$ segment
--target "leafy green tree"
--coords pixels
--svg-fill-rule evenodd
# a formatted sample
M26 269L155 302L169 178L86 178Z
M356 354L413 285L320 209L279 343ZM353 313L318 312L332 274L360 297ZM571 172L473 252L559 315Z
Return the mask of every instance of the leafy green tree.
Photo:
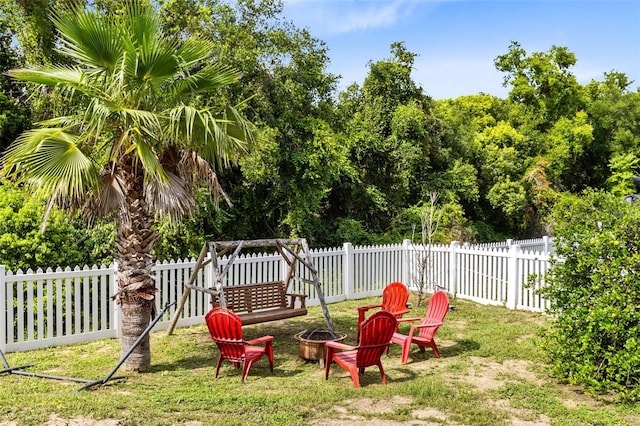
M553 46L546 52L534 52L529 56L519 43L514 41L509 47L509 51L505 54L497 57L494 62L497 70L507 74L504 78L504 86L510 85L512 88L508 96L510 100L527 106L530 110L543 118L539 123L544 130L563 117L571 116L584 108L584 101L582 88L571 71L577 60L574 54L565 47Z
M544 347L550 358L554 373L574 384L584 385L597 392L617 391L624 400L640 401L640 312L637 308L640 304L640 281L637 276L640 259L640 209L637 204L624 202L618 197L600 192L588 192L581 197L570 195L563 196L555 206L553 217L556 251L545 287L540 290L550 303L549 312L555 318L544 338Z
M14 140L16 136L30 125L29 112L25 106L19 103L17 98L21 95L20 87L12 82L11 79L4 75L6 71L17 66L17 53L12 46L12 37L6 26L6 19L0 19L0 86L2 90L0 93L0 151L2 151Z
M325 71L329 61L326 46L305 30L298 29L282 17L283 2L244 0L233 2L211 0L206 2L167 0L159 2L164 25L176 34L202 36L216 41L214 55L222 61L232 63L243 75L243 84L230 87L221 95L233 102L247 99L242 108L243 113L262 128L262 135L252 152L240 162L240 167L219 174L222 185L226 188L234 207L223 206L218 214L226 218L219 222L223 227L204 231L223 239L249 239L270 236L305 236L313 245L326 244L333 236L326 230L326 223L336 223L326 218L334 213L329 200L332 187L353 173L349 168L344 141L335 131L336 122L333 105L333 98L337 77Z
M21 47L26 64L33 66L48 64L57 59L57 54L55 50L55 28L49 18L48 11L53 7L62 7L67 1L37 0L26 1L14 0L0 0L0 16L16 38Z
M613 71L604 74L604 81L591 81L585 88L587 94L588 104L586 110L594 127L594 137L598 140L610 142L605 146L615 153L632 152L638 155L638 124L634 118L638 116L640 103L640 93L630 91L632 81L623 73Z
M408 51L403 43L392 43L391 48L392 58L385 60L369 63L369 72L361 87L352 86L341 96L340 115L347 118L344 130L349 146L351 162L359 175L338 195L345 207L344 214L368 225L369 231L380 234L386 231L398 210L428 195L427 179L431 166L431 159L437 152L437 139L433 137L432 128L436 128L430 108L432 101L411 78L411 72L416 55Z
M547 173L549 177L554 183L555 187L561 190L568 190L577 193L586 188L590 182L589 175L594 165L588 159L593 140L592 127L589 123L587 113L579 112L573 117L564 117L558 120L546 136L548 142L548 148L545 156L549 162Z
M493 208L501 212L504 217L509 220L517 220L523 213L525 205L526 199L525 191L521 183L512 181L508 176L504 181L495 183L488 192L487 197Z
M486 242L484 235L496 235L495 227L505 227L508 222L504 221L488 200L487 194L494 185L509 176L517 175L523 164L519 159L519 148L525 145L523 136L507 122L508 110L504 101L490 95L474 95L436 102L435 108L438 119L442 124L440 134L440 149L434 160L434 174L431 181L442 197L452 203L459 203L470 229L483 229L474 237L463 241L477 240Z
M158 16L147 2L127 1L120 10L104 13L94 9L75 6L55 11L53 20L60 35L60 51L72 65L55 65L9 71L12 77L46 86L60 88L69 96L77 96L77 110L42 122L38 128L24 132L5 154L3 171L6 175L49 195L49 206L80 207L97 215L114 214L117 223L115 240L119 287L116 299L121 308L123 325L122 350L127 351L149 323L154 311L155 288L151 272L155 262L152 251L158 235L153 225L160 216L178 218L196 208L195 188L203 182L215 191L217 182L214 170L229 165L244 153L252 137L251 126L232 108L225 104L205 107L199 103L198 94L213 92L239 80L239 75L234 70L211 61L212 43L205 40L190 38L178 41L162 32ZM151 361L148 335L127 360L125 368L141 371L147 370Z
M30 125L29 112L26 108L18 104L12 99L7 97L4 93L0 93L0 151L4 150L18 135Z
M113 226L102 222L98 223L90 230L81 224L79 217L71 217L63 211L55 209L49 214L48 226L44 232L40 231L43 216L45 212L45 200L34 197L29 193L12 185L5 181L0 187L0 264L15 272L19 269L23 271L41 269L71 266L110 264L113 259L112 248L114 231Z
M588 95L588 104L586 110L592 130L594 140L587 159L591 165L589 176L591 187L603 187L611 174L620 171L619 159L629 156L640 157L640 103L640 93L630 91L631 82L626 75L618 72L605 73L604 81L592 81L585 87ZM621 181L629 185L630 181L623 177ZM605 184L610 186L610 181ZM615 165L615 169L610 168Z
M620 154L613 156L610 162L611 174L607 180L607 184L611 193L617 196L622 197L633 193L637 191L632 183L632 179L640 173L640 158L632 154Z

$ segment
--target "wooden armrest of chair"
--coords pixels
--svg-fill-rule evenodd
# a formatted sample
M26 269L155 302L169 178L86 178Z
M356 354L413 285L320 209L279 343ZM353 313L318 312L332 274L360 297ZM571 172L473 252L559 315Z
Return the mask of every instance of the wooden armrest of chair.
M440 326L444 323L440 322L436 322L432 323L421 324L417 325L411 327L417 329L433 327L438 326Z
M403 322L411 322L420 321L423 319L421 318L398 318L397 321L398 323Z
M244 342L247 344L251 345L255 345L267 343L271 343L274 339L274 337L272 336L263 336L258 338L246 341Z
M416 331L417 330L428 328L437 327L442 325L442 322L439 322L435 323L429 323L425 324L413 325L410 327L409 334L408 334L411 339Z
M329 341L324 344L329 348L344 350L353 350L356 348L353 346L348 345L338 342L333 341Z
M370 309L379 308L383 306L380 304L372 304L374 305L369 305L358 307L358 311L360 311L364 312Z

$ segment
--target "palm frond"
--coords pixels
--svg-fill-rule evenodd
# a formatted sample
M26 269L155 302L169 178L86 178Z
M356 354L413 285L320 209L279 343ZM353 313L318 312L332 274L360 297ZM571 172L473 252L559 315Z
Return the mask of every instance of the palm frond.
M70 200L74 202L83 198L84 194L97 186L98 180L98 174L94 163L80 149L77 143L77 136L60 129L45 128L26 131L18 137L14 143L6 152L3 158L3 168L15 179L35 186L46 193L51 194L52 198Z
M79 3L53 14L52 19L59 31L62 44L58 51L92 68L108 71L112 71L119 59L123 49L121 34L122 29L115 20L99 17L93 10L84 10Z
M129 36L129 40L136 46L146 46L151 47L149 43L153 44L162 38L161 23L159 14L154 13L151 3L140 1L126 1L125 5L126 13L123 14L122 24Z
M162 33L159 15L155 14L149 4L141 2L128 2L127 7L128 11L124 25L127 30L127 38L129 42L129 53L135 52L135 56L130 54L129 60L133 74L141 85L152 85L156 90L168 80L172 80L179 72L180 68L176 52L179 48L177 41L166 37Z
M203 153L203 157L209 161L215 162L221 167L227 167L230 163L238 160L240 156L246 154L253 143L256 133L255 128L232 107L227 107L224 112L216 117L209 115L208 122L212 124L209 128L210 133L210 137L205 139L205 143Z
M189 152L183 159L181 163L181 170L183 174L189 173L197 182L204 183L214 198L215 206L217 209L220 196L224 199L228 206L232 206L233 204L230 198L221 185L215 172L207 161L194 152Z
M63 116L55 117L37 122L36 124L40 127L57 128L69 128L75 126L81 122L83 115L70 115L68 116Z
M180 59L182 69L189 69L195 65L200 65L205 60L210 57L214 49L213 42L205 39L190 37L177 49L176 56Z
M161 139L162 128L161 125L161 119L158 114L146 110L121 107L117 111L119 117L122 122L127 123L129 127L136 129L141 134L143 134L155 140Z
M225 129L226 132L229 137L238 141L243 141L246 147L245 149L250 149L255 142L256 135L258 134L256 127L243 116L236 107L227 106L223 115L226 124Z
M187 95L192 95L196 93L209 92L237 82L241 77L241 73L231 67L220 65L212 65L204 68L191 75L186 76L185 79L177 80L170 89L174 97L178 98L182 98Z
M34 83L44 86L55 87L62 91L72 95L76 92L80 92L90 98L105 99L109 100L110 96L103 88L92 79L91 76L78 67L68 66L60 65L62 66L51 66L28 69L14 69L6 72L6 74L16 79Z
M147 201L155 213L156 217L168 217L172 220L176 220L185 215L190 215L197 207L197 201L195 197L194 188L189 181L182 176L171 173L167 173L167 180L161 181L156 179L148 182L146 194L147 196Z
M147 201L156 213L157 217L164 216L174 220L185 215L191 215L198 207L196 196L196 188L203 186L208 188L214 199L217 208L221 195L230 207L232 205L231 200L221 187L216 174L208 162L191 150L182 150L170 148L162 154L160 161L168 176L167 182L153 180L148 183Z
M15 69L7 71L6 74L16 79L52 87L55 86L68 86L79 87L84 75L81 69L76 67L62 66L50 66L31 69Z
M168 111L170 129L166 132L175 139L183 141L184 145L196 152L206 160L220 168L226 167L235 162L246 153L255 136L255 129L231 107L230 112L217 117L208 109L198 109L191 106L182 105Z
M94 214L99 216L108 214L115 211L121 211L126 202L124 191L125 184L119 175L110 172L110 167L105 167L101 172L101 184L96 196L90 199L86 210L87 214Z
M134 139L133 148L139 161L140 161L144 168L145 176L147 176L147 180L151 180L156 179L162 182L166 182L168 178L167 174L160 163L157 155L149 144L145 142L142 138L136 137Z

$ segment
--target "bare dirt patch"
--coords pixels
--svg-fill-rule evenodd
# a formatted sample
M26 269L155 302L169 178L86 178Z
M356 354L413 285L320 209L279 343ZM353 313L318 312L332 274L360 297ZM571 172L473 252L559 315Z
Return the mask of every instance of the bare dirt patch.
M541 386L544 382L528 369L532 363L522 360L507 360L502 363L499 363L479 357L470 357L471 364L469 367L468 374L461 379L481 390L486 390L497 389L510 382L518 382L525 381L534 383Z
M61 418L54 414L51 414L47 422L43 423L42 426L119 426L123 424L118 420L113 419L95 420L90 418L82 417L75 417L71 419L65 419Z
M55 414L50 414L49 419L40 425L43 426L120 426L123 424L120 420L112 419L95 420L90 418L77 416L71 419L65 419L60 417ZM0 421L0 426L19 426L18 422L10 421L11 422ZM194 424L193 426L198 426Z
M408 422L404 422L375 418L371 418L371 415L380 415L394 412L399 408L403 408L408 406L412 403L412 399L399 396L395 396L388 400L375 400L368 398L352 399L344 401L344 405L338 405L331 408L335 414L332 418L326 418L315 421L310 424L320 426L357 425L390 426L406 425L441 426L447 419L446 415L439 410L428 408L411 411L412 420ZM436 422L428 421L427 419L432 419L439 420ZM365 413L369 415L367 417L358 413Z
M495 406L512 415L511 424L515 426L550 426L550 421L548 417L543 415L537 415L528 410L513 408L508 400L498 400L494 402Z
M391 399L387 400L374 401L374 400L367 398L349 400L345 401L346 405L359 411L376 414L389 413L394 412L397 408L410 405L413 400L409 398L400 396L393 396Z
M470 357L464 360L457 358L447 358L433 359L428 355L418 355L414 352L419 357L424 356L430 359L417 358L410 360L412 370L428 375L430 371L437 372L454 387L464 383L471 386L480 392L490 392L509 383L529 382L541 386L548 382L534 374L532 362L522 360L506 360L501 363L483 357ZM401 425L457 425L446 412L432 407L423 407L411 409L412 402L410 398L396 396L388 400L375 400L368 398L349 399L334 407L322 418L311 423L317 426L358 425L390 426ZM530 410L512 407L509 400L492 400L488 397L486 403L495 406L497 410L506 414L510 419L507 423L514 426L550 426L550 419L546 416L540 415ZM567 405L577 405L586 403L590 398L585 395L574 395L569 388L562 396ZM393 413L400 409L409 409L410 421L397 421L380 418ZM438 346L445 347L456 342L441 341ZM450 372L446 372L448 367L456 364L456 368Z

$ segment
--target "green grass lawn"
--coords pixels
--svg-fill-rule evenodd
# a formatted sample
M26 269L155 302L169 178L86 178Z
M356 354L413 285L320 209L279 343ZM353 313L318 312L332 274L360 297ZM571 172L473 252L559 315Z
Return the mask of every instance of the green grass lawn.
M320 307L311 307L307 316L245 327L245 338L274 335L275 373L270 373L265 358L253 366L246 382L242 384L240 371L225 361L218 379L214 379L217 348L210 340L204 325L177 329L171 337L160 331L151 333L152 367L149 373L139 374L117 371L124 379L85 391L77 391L83 384L6 374L0 376L0 425L226 425L347 425L357 424L392 425L635 425L640 424L640 407L616 404L611 397L586 395L582 389L563 385L548 375L537 332L547 323L543 315L452 300L455 306L436 335L442 358L436 359L428 349L423 355L414 346L407 365L400 365L400 346L393 345L388 356L382 357L389 384L383 385L376 367L367 370L361 380L361 388L355 388L347 372L334 364L327 382L319 364L298 359L298 343L293 337L298 331L326 326ZM119 340L103 340L84 344L6 355L11 365L34 364L28 370L54 375L102 380L113 368L119 359ZM345 343L354 344L357 306L373 303L379 299L365 299L328 305L337 331L348 333ZM413 310L404 317L424 315L425 307L417 307L412 294ZM407 330L409 325L403 324L400 330Z

